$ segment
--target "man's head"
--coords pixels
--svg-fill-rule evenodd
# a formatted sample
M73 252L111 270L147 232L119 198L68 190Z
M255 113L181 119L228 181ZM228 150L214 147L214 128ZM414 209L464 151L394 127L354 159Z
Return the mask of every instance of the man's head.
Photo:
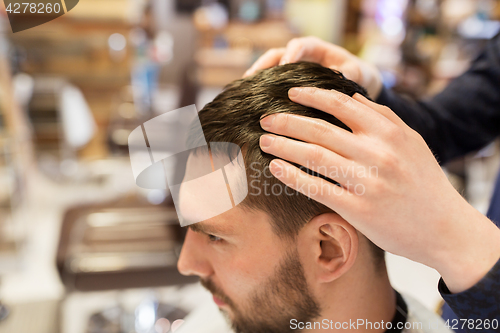
M269 172L269 163L274 157L263 152L259 146L259 138L264 133L259 122L263 116L281 112L322 119L347 130L351 130L332 115L294 103L288 97L288 90L293 87L314 87L337 90L351 96L358 92L366 96L365 90L339 73L313 63L298 63L275 67L262 71L251 77L233 82L198 114L206 142L230 142L242 147L248 186L248 195L242 203L229 211L208 220L190 226L179 263L181 273L199 275L203 284L216 296L215 300L228 315L239 332L283 332L288 329L290 320L308 321L319 316L331 297L330 292L348 286L361 271L376 274L384 267L383 252L360 234L348 223L328 208L285 186ZM188 167L200 161L195 152L189 158ZM188 139L197 143L203 142L203 136L192 136ZM184 200L188 209L197 203ZM231 154L223 151L211 151L212 154ZM189 196L181 189L180 198Z

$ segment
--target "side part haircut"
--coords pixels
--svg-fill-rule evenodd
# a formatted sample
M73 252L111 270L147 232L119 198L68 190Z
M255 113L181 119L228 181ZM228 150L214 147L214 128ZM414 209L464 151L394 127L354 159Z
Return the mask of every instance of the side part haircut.
M263 152L259 145L260 136L266 133L260 126L260 119L265 116L278 113L287 113L321 119L351 132L345 124L330 114L292 102L287 95L290 88L297 87L314 87L324 89L334 89L350 96L359 93L367 97L366 90L353 81L347 79L339 72L313 63L302 62L273 67L261 71L252 76L232 82L211 102L206 105L199 113L200 122L207 142L230 142L236 144L242 148L247 173L248 195L240 205L244 208L262 210L271 217L273 229L278 236L294 238L304 225L314 217L332 210L283 184L269 172L269 165L274 156ZM384 252L370 241L377 264L384 262ZM201 143L204 138L191 136L187 139L193 143Z

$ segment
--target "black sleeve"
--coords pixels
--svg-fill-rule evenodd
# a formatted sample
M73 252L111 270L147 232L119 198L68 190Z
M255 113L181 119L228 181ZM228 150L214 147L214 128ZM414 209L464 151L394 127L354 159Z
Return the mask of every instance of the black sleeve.
M376 102L388 106L404 120L408 125L421 134L441 164L454 158L483 147L497 137L500 133L500 34L489 41L485 49L473 63L468 71L454 80L439 94L428 100L420 101L414 101L397 95L390 91L383 89Z
M467 320L466 325L463 321L459 323L459 327L465 326L464 329L470 332L500 332L500 259L496 264L482 280L469 289L457 294L451 294L443 280L439 280L439 290L443 298L457 316L463 320ZM452 323L449 323L452 327Z

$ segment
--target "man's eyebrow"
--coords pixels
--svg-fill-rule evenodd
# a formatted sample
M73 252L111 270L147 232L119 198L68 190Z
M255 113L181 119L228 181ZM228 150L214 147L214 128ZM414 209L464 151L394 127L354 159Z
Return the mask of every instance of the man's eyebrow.
M188 228L195 232L199 232L207 234L212 234L212 233L216 234L220 234L225 233L223 229L224 228L218 228L205 222L199 222L188 225Z

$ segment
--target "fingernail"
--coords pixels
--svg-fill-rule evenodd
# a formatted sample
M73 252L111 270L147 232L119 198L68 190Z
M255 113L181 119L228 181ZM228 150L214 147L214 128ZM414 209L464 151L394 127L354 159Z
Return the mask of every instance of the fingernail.
M356 93L351 97L354 99L359 100L357 101L362 100L368 100L368 98L367 98L361 94L360 93Z
M289 96L291 97L295 97L299 95L302 90L302 88L293 88L289 90Z
M250 69L248 70L243 74L243 78L244 78L250 75Z
M261 148L268 148L271 146L275 139L273 136L269 135L262 135L260 138L260 144Z
M261 127L264 129L268 129L272 126L275 116L273 115L270 116L264 117L264 118L260 120Z
M271 172L275 177L280 178L281 175L282 177L283 171L283 167L279 160L273 160L270 162L269 169Z

